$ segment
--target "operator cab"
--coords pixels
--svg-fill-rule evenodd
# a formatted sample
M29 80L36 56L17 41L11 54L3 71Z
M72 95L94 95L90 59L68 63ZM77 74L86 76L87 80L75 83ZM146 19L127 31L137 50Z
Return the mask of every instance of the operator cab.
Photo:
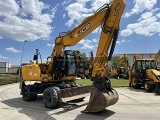
M149 69L156 69L156 61L154 60L136 60L135 65L135 69L138 74L139 72L139 74L141 78L145 78L146 76L146 70Z
M59 59L58 59L55 67L57 68L62 77L69 76L76 76L77 74L78 65L78 61L77 60L79 56L78 57L78 52L80 51L66 50L65 49L63 56L60 56Z

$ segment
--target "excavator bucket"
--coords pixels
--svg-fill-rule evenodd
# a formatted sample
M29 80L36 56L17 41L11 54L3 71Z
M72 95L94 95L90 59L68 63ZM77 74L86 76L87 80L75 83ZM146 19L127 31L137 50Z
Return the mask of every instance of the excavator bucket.
M90 113L99 112L103 110L107 107L114 104L119 100L119 96L117 92L112 88L110 88L106 91L107 90L103 91L99 90L95 87L93 87L90 95L90 99L88 104L85 110L81 111L85 113Z
M98 112L103 110L107 107L114 104L118 101L119 97L118 93L113 89L111 90L113 91L108 91L108 93L104 93L99 91L98 89L94 87L91 92L90 99L88 104L85 110L84 110L81 112L87 113L91 113Z

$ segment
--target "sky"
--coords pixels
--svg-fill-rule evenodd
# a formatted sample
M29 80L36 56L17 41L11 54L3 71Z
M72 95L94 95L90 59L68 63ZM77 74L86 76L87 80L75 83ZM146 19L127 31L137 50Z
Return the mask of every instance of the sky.
M0 0L0 62L9 62L13 65L20 65L20 63L27 63L32 60L36 49L39 49L43 61L45 61L47 57L51 55L54 45L55 38L58 37L61 32L66 32L74 29L78 25L87 17L94 14L99 7L106 3L109 3L113 0ZM114 52L114 54L118 54L147 53L156 53L160 48L160 0L125 0L126 5L125 10L121 19L120 24L120 28L118 38ZM101 29L100 30L100 26L74 46L67 48L70 49L80 49L81 52L85 52L88 56L92 49L95 55L96 51Z

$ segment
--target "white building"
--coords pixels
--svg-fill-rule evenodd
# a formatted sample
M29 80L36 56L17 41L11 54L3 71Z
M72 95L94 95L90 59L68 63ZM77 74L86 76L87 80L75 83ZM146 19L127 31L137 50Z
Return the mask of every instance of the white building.
M18 71L19 66L12 66L11 63L7 62L0 62L0 74L17 74L17 69Z
M154 58L157 53L134 53L132 54L126 54L128 57L130 67L132 67L132 66L134 62L134 55L138 55L141 56L139 57L143 59L146 58ZM114 54L114 55L122 57L125 55L123 54ZM159 63L160 63L160 58L156 61Z

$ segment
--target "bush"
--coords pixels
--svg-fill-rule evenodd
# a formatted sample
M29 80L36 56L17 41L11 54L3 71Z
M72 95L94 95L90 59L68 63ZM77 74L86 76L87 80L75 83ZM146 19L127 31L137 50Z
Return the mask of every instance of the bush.
M9 84L20 82L21 80L19 76L15 76L6 74L1 74L0 77L0 85L4 85Z

